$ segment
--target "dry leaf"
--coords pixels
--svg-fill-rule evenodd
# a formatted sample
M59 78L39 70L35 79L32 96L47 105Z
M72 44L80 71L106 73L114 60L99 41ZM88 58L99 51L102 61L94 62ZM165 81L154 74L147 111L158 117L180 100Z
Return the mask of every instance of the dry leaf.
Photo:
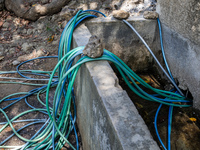
M191 121L196 122L198 120L195 118L189 118Z
M54 35L51 36L47 39L48 43L52 42L54 38Z

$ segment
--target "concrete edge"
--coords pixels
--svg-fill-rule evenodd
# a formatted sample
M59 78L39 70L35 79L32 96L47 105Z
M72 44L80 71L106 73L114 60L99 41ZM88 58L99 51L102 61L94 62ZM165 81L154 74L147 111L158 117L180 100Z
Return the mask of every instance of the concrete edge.
M154 150L159 149L156 143L153 139L147 127L138 112L134 105L131 101L126 92L122 90L118 83L118 80L112 69L107 61L100 61L96 62L91 62L81 67L80 73L77 77L75 85L75 91L77 98L76 102L77 106L78 124L80 132L82 136L83 148L88 150L91 149L133 149L149 149ZM73 47L86 45L91 34L90 35L89 31L86 26L82 25L74 31L73 38ZM86 88L92 88L92 94ZM91 121L86 120L92 117Z

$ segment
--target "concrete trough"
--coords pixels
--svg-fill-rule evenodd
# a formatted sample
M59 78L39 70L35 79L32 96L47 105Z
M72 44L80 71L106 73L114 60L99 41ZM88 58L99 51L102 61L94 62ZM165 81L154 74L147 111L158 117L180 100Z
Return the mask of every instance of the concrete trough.
M155 150L160 149L152 137L148 129L139 113L125 91L119 85L117 76L115 74L107 61L96 61L94 62L89 62L81 66L81 67L77 75L74 87L76 96L77 116L77 121L80 132L82 136L83 150ZM76 29L73 35L73 47L82 46L86 45L91 35L96 35L102 39L106 49L111 51L121 58L135 71L139 71L147 69L153 62L149 53L140 42L138 37L121 21L110 18L97 18L89 21L85 24L83 24ZM128 20L138 31L152 48L154 48L156 24L156 20L146 20L139 17L137 18L131 18Z

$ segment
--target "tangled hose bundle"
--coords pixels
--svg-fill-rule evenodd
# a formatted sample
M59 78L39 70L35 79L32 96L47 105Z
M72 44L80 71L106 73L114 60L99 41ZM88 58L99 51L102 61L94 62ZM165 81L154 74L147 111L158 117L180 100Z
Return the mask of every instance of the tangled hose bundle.
M17 71L7 72L1 72L1 74L10 73L18 73L27 80L40 80L23 75L26 74L30 74L49 77L47 85L40 85L41 87L35 89L28 92L18 93L7 96L0 100L0 103L4 101L13 101L12 103L3 108L0 108L1 113L7 118L7 122L3 123L2 122L3 126L0 130L0 134L6 127L10 126L14 133L0 143L0 148L30 149L50 149L50 148L59 150L66 143L74 149L79 149L78 138L75 125L76 115L75 97L74 94L73 85L78 71L82 64L92 61L106 60L112 62L116 67L118 69L124 80L131 90L142 98L146 100L153 101L160 103L162 105L159 108L163 105L173 106L178 107L189 107L191 101L187 99L183 96L178 93L174 92L157 89L152 87L144 81L135 73L120 59L112 53L104 49L104 53L103 56L94 59L83 55L83 51L84 47L78 47L71 50L71 43L73 31L76 26L83 20L90 17L97 17L87 12L93 10L88 10L86 11L79 11L68 23L62 33L60 40L58 54L58 62L53 71L25 70L19 70L20 66L28 61L21 64L17 67ZM4 110L13 105L23 99L31 109L20 114L16 116L11 119L10 120ZM18 132L29 126L33 124L38 124L42 124L40 129L29 139L22 137ZM34 111L38 111L45 114L48 114L49 119L38 119L16 120L21 116ZM24 145L15 147L16 146L8 146L4 145L14 134L23 141L26 142ZM28 103L26 99L32 95L37 95L37 99L45 108L36 108L32 106ZM76 140L76 148L67 140L72 130L75 134ZM53 101L53 105L54 106L50 107L49 100L50 100L49 95L51 87L56 87L54 96ZM22 122L32 122L17 130L13 127L13 123ZM151 95L147 93L138 86L135 82L139 82L144 87L152 90L155 94ZM42 102L40 98L40 94L46 92L46 104ZM75 63L74 61L77 56L81 56L79 60ZM42 57L40 58L35 58L37 59L50 58L48 57ZM20 97L13 98L13 96L17 96L20 95ZM170 110L170 116L172 113L172 107ZM39 84L29 84L31 85L35 85L39 86ZM57 72L58 76L55 76ZM95 11L99 13L101 12ZM132 83L131 85L130 80Z

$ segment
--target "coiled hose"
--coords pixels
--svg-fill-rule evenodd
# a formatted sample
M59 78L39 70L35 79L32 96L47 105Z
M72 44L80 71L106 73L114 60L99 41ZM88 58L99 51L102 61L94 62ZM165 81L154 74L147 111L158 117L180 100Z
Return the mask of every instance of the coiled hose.
M0 148L17 149L36 149L34 150L43 149L53 149L60 150L66 142L73 149L79 149L78 136L76 130L75 124L76 116L76 112L75 99L73 87L74 82L77 73L82 64L93 61L106 60L112 62L116 67L118 69L124 80L131 90L143 99L160 103L161 105L165 105L177 107L187 107L191 106L191 101L182 95L169 91L158 89L152 87L144 81L125 64L122 60L112 53L104 49L104 53L102 57L96 58L95 59L84 56L82 52L84 48L83 46L70 50L71 43L73 31L76 26L83 20L90 17L97 17L87 12L92 10L86 11L80 11L70 20L66 26L63 31L60 39L58 53L58 57L53 58L58 58L58 62L53 71L25 70L20 70L19 68L22 64L17 67L17 71L21 76L27 80L38 80L25 75L33 74L40 76L45 76L48 80L48 84L43 85L40 87L35 89L28 92L15 93L7 96L1 99L0 103L4 101L13 101L12 103L3 108L0 108L0 112L5 116L7 122L2 123L3 125L0 130L0 134L6 127L10 126L14 133L12 134L0 143ZM30 109L17 115L11 119L9 119L5 111L8 108L21 100L25 100ZM41 128L29 139L23 138L18 132L33 124L42 124ZM49 119L36 119L16 120L20 117L27 114L36 111L40 112L48 115ZM25 144L20 146L8 146L4 145L14 134L19 138L25 142ZM41 108L36 108L32 106L28 103L27 98L32 95L37 95L37 100L45 107ZM76 148L68 141L68 137L73 130L76 138ZM53 105L54 106L50 107L49 102L50 98L49 96L51 87L56 87L53 101ZM18 130L13 127L13 123L22 122L27 122L31 122ZM155 92L155 94L153 95L148 94L135 83L138 82L143 86ZM40 98L40 94L46 92L46 101L44 104ZM74 59L81 54L81 57L75 64ZM0 72L0 74L11 73L15 73L15 70L10 72ZM49 58L47 57L42 57L40 59ZM58 72L58 76L54 75ZM74 61L75 65L72 65ZM172 109L169 111L172 112ZM74 113L71 111L74 110ZM131 85L130 80L132 83Z

